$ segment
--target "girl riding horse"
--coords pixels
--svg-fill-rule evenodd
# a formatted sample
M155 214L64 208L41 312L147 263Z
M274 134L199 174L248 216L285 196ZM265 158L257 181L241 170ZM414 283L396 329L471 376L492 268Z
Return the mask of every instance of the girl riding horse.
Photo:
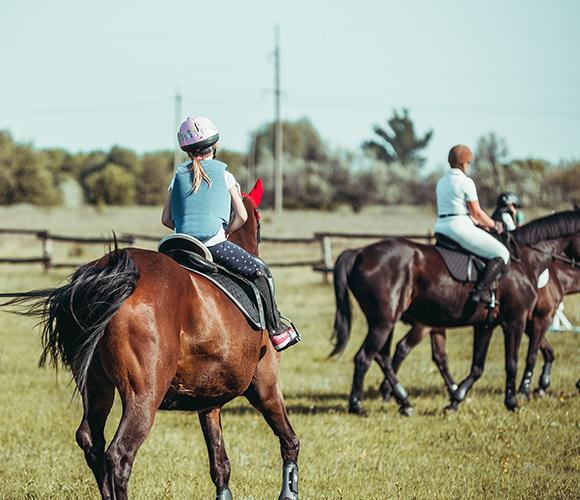
M183 151L187 153L189 160L179 166L170 184L168 196L162 214L162 223L176 232L192 236L203 242L210 252L215 262L253 281L264 298L267 325L272 343L276 350L281 351L299 342L300 336L293 327L282 323L274 295L274 284L272 276L264 262L256 258L238 245L228 241L228 236L242 226L248 217L241 198L238 185L233 175L228 171L225 163L215 160L219 138L219 133L214 123L204 117L189 117L181 124L178 134L179 145ZM230 221L231 210L234 216Z

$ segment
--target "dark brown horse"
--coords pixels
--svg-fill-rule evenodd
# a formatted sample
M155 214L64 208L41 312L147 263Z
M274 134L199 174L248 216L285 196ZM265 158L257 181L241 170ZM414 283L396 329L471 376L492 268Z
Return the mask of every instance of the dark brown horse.
M522 334L531 315L537 300L536 286L538 275L552 263L553 255L564 254L572 258L580 257L580 211L569 211L536 220L515 231L514 236L520 245L521 260L512 262L508 272L498 285L497 302L490 321L487 307L468 300L473 285L457 282L451 277L439 253L432 247L400 238L388 239L340 256L335 267L335 289L337 308L333 333L335 344L332 356L343 351L350 335L351 313L348 290L352 291L366 317L369 330L364 342L355 359L355 370L349 402L349 410L354 413L363 413L362 400L364 377L373 359L378 360L403 414L409 414L412 410L406 391L397 379L390 356L390 350L395 323L399 320L441 328L474 325L474 348L471 372L452 394L450 408L455 410L482 373L493 327L500 324L504 330L506 369L505 406L512 410L517 408L515 381L517 370L517 356Z
M149 433L158 408L197 411L208 449L211 475L219 500L232 498L229 488L230 468L222 434L220 410L225 403L243 394L263 416L280 441L283 464L283 482L280 499L297 499L299 441L290 424L278 380L279 355L272 346L266 331L254 331L234 303L205 278L189 273L168 257L158 252L134 248L120 250L116 248L108 255L77 270L65 286L51 290L47 298L17 299L11 303L35 302L44 322L42 362L62 363L73 375L84 405L84 415L75 437L96 479L102 499L127 499L129 478L136 453ZM231 239L257 254L258 219L254 201L247 196L244 200L249 215L247 222ZM115 390L119 393L123 407L122 416L114 437L106 448L104 427L113 402Z
M538 290L538 299L531 318L527 321L525 333L529 338L526 366L518 392L529 399L531 390L531 381L536 361L538 344L544 359L544 363L535 394L539 396L544 395L551 382L551 369L555 357L553 349L545 335L564 296L580 292L580 263L574 261L563 256L557 256L549 268L550 274L550 279L546 286ZM400 367L412 349L430 334L431 341L432 357L442 376L450 396L457 389L457 385L454 381L449 371L446 347L446 330L442 328L433 328L420 324L414 324L407 334L397 344L392 362L393 370L397 373ZM388 400L393 392L386 378L381 386L380 391L384 400Z

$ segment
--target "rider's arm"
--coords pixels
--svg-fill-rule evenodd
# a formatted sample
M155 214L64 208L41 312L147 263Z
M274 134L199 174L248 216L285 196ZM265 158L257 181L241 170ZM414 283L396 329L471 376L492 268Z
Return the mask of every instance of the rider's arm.
M237 186L236 184L229 189L232 201L233 217L230 223L225 230L226 236L228 236L232 233L238 229L244 224L247 219L247 212Z
M175 228L172 218L171 209L171 196L172 190L170 189L163 209L162 214L161 220L163 225L171 229Z
M464 188L465 200L469 213L471 217L479 227L490 229L495 229L498 233L498 234L502 232L502 225L496 222L484 212L480 205L475 184L471 178L467 178L463 184Z
M490 229L497 228L498 224L485 213L481 207L478 200L472 201L467 201L467 206L471 216L474 219L478 222L479 226Z

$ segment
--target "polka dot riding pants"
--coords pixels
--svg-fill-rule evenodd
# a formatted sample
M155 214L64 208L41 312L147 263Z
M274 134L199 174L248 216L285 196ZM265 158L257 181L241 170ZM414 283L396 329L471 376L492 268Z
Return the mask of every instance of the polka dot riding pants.
M208 248L215 262L236 273L241 275L246 278L251 279L255 277L257 271L265 269L263 264L242 248L235 244L228 241L224 241Z

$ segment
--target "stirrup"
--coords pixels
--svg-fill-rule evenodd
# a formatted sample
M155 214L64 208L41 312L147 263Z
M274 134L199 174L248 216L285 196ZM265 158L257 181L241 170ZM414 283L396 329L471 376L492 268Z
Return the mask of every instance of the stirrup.
M274 334L269 334L272 344L276 351L280 352L291 346L296 344L302 340L300 334L291 320L283 316L280 316L281 325L285 327L281 332Z

